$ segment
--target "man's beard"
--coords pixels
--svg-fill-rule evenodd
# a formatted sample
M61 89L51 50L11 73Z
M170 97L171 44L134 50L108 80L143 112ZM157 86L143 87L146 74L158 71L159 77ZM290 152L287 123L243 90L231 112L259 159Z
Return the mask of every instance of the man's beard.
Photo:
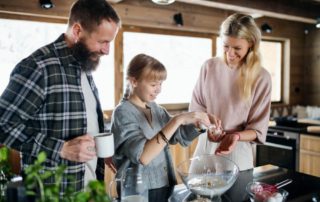
M79 40L78 42L73 45L72 49L74 57L78 60L77 61L81 63L81 69L84 71L92 71L96 69L100 61L100 60L98 57L96 52L91 52L86 45L83 40ZM97 60L93 60L92 57L98 58Z

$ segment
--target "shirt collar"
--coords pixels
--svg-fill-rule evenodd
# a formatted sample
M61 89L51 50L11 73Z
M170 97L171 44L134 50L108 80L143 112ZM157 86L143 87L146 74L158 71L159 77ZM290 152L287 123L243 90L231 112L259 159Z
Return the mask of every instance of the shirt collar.
M58 37L59 38L55 40L53 44L55 49L56 54L58 55L62 63L67 65L68 67L70 64L73 65L80 66L80 63L78 62L77 61L73 55L72 50L70 47L68 47L64 34L62 34Z

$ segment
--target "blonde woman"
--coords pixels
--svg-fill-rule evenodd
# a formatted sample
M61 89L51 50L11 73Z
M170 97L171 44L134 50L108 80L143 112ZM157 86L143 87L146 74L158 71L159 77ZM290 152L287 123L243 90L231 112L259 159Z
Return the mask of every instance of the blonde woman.
M268 124L271 100L271 79L270 75L261 65L261 57L259 51L259 47L261 38L261 34L259 29L251 16L242 14L233 14L226 19L222 24L220 30L220 34L223 44L223 57L215 57L208 60L203 64L198 80L194 89L191 103L189 109L192 111L201 111L213 114L221 120L221 126L224 130L223 135L215 135L211 133L201 135L197 146L194 155L199 155L205 153L213 153L226 156L232 160L239 166L240 170L244 170L252 168L254 163L253 147L254 143L265 143Z

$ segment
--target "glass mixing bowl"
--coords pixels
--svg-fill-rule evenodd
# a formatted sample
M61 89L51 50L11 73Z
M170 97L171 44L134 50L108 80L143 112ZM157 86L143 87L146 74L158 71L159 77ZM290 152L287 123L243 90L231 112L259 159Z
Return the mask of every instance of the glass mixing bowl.
M231 188L237 179L239 173L239 169L237 165L232 161L227 158L221 156L213 155L200 155L202 156L197 156L185 161L184 161L177 166L177 171L181 178L183 182L191 192L201 197L208 198L219 201L221 195Z

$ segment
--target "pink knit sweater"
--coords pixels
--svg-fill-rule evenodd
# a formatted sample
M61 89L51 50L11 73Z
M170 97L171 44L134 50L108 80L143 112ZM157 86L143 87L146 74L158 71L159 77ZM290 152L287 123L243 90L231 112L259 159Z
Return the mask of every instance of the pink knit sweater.
M224 61L220 58L215 57L205 62L201 69L200 75L193 92L192 100L190 104L189 111L204 111L215 115L222 120L223 128L226 130L235 130L239 131L252 129L256 131L258 137L255 142L263 143L265 142L268 125L271 101L271 75L263 68L254 85L251 98L247 101L243 101L240 96L239 89L236 82L240 71L239 69L232 69L228 67ZM241 170L249 169L253 167L253 146L252 142L238 142L234 151L230 154L226 156L234 161L239 166ZM204 134L200 136L196 150L194 155L199 155L205 153L214 153L217 143L210 143L206 151L204 150L207 137Z

